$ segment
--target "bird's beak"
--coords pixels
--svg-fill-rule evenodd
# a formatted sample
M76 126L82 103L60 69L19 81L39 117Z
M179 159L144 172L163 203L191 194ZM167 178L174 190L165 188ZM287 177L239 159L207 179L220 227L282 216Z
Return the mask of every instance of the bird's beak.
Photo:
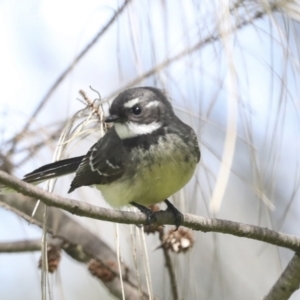
M109 116L105 118L104 122L108 123L112 122L116 122L121 118L117 115L109 115Z

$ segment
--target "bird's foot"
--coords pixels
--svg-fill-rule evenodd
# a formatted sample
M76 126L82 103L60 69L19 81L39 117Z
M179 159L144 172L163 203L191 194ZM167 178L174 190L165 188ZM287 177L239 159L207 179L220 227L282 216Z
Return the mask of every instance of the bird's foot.
M170 202L167 198L164 202L166 203L167 207L168 208L164 211L168 211L172 213L174 217L175 221L175 227L176 225L175 231L177 231L183 220L183 214Z
M142 213L146 215L146 220L147 218L146 225L150 225L156 222L157 220L155 213L150 209L146 207L135 202L131 202L129 203L139 209ZM139 225L138 227L140 227Z

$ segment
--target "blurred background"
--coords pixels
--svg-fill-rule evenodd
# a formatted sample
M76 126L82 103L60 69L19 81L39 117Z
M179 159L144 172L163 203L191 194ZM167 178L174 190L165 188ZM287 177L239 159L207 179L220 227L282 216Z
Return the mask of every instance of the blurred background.
M208 217L214 217L266 227L299 236L299 184L300 118L299 85L299 30L300 10L299 1L219 1L141 0L121 1L88 0L84 1L54 0L31 1L1 0L0 5L0 79L1 84L0 119L0 156L1 168L19 177L44 164L53 160L59 137L67 121L79 110L84 109L78 90L84 90L91 100L99 97L110 100L125 88L136 86L154 86L164 90L172 102L177 115L197 131L202 157L194 177L184 190L177 193L172 199L181 211ZM195 245L188 253L170 254L175 269L179 299L261 299L270 289L293 255L292 251L255 241L223 234L194 232ZM79 224L109 245L134 274L138 274L147 291L160 299L173 299L162 250L157 248L161 243L157 234L145 236L145 248L143 244L143 236L136 228L72 216ZM108 287L90 274L86 265L75 260L63 252L58 270L46 280L47 299L115 299ZM40 299L42 294L41 273L37 266L41 251L16 253L0 253L0 299ZM42 229L24 220L11 211L0 208L0 242L41 239ZM94 122L94 131L63 150L63 157L85 153L102 133L100 125ZM73 193L70 197L105 207L109 207L101 198L99 192L85 186ZM71 176L57 180L54 192L62 196L67 196ZM132 249L140 251L142 264L138 267ZM291 299L299 299L300 292L296 292Z

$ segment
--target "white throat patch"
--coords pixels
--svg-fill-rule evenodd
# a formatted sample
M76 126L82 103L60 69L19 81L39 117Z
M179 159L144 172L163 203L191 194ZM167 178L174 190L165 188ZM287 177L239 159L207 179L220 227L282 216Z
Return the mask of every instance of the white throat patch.
M162 124L158 122L154 122L147 124L140 124L131 122L127 122L123 124L117 123L116 122L114 126L118 135L121 139L125 139L134 137L146 134L149 134L158 129L162 126Z

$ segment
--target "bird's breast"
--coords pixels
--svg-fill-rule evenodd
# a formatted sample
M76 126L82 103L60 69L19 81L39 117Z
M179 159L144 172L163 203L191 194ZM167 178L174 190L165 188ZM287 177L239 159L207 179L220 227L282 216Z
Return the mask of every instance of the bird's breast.
M147 150L137 147L132 150L129 159L126 164L126 170L123 176L116 181L110 184L97 186L101 191L106 201L112 206L117 207L127 205L133 201L146 206L154 204L163 201L183 187L191 178L195 170L197 162L197 158L190 149L178 136L169 134L163 138L159 139L158 143L153 145Z

